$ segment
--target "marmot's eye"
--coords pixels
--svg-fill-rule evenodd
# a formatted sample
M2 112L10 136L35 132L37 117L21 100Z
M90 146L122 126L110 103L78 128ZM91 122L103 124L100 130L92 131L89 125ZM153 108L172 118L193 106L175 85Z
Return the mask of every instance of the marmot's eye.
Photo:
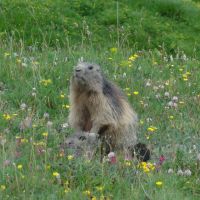
M87 69L92 70L93 68L93 66L91 65L87 67L89 68Z

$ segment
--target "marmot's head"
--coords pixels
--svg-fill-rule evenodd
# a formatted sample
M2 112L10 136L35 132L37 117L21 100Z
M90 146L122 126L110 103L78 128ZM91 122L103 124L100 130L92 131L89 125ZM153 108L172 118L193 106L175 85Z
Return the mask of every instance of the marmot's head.
M93 63L83 62L79 62L74 68L73 81L80 87L85 89L97 91L102 89L102 85L103 80L101 72L100 67L99 65Z

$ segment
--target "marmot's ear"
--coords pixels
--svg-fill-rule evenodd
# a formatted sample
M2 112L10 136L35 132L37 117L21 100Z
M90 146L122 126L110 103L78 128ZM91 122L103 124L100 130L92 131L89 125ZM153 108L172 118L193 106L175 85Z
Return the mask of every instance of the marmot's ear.
M80 57L78 60L78 64L82 63L83 61L84 63L83 57Z

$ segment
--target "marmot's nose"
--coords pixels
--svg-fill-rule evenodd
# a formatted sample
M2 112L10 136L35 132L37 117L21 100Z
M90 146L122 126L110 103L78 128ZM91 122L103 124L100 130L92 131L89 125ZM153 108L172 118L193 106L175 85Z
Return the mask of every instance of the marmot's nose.
M76 72L80 72L82 70L80 69L75 69Z

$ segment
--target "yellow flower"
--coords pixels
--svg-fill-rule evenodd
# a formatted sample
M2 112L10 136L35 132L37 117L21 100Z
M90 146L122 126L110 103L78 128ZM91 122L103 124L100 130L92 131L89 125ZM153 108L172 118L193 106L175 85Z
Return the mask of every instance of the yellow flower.
M139 168L144 169L142 170L146 173L150 173L148 172L155 170L155 168L154 164L153 164L149 162L148 163L146 162L142 162L139 164Z
M64 104L63 103L62 108L67 109L71 108L70 107L68 104Z
M66 193L71 192L71 189L69 188L67 188L63 191Z
M44 79L39 82L44 85L45 86L46 86L52 83L52 80L50 79L45 79L47 80Z
M16 166L18 167L17 168L20 170L24 167L20 164Z
M98 186L96 187L97 191L103 191L104 187L102 186Z
M138 95L140 93L138 91L134 91L133 93L134 95Z
M16 61L19 65L21 63L21 59L16 59Z
M131 162L129 161L125 161L125 166L129 167L130 165L131 167Z
M75 157L72 155L68 155L67 158L69 160L71 160Z
M140 120L140 124L143 125L144 123L144 121L142 120Z
M92 200L96 200L98 199L94 196L93 195Z
M153 132L157 130L158 129L154 126L150 126L147 130L150 132Z
M183 68L179 68L179 71L182 72L183 70Z
M139 56L136 54L133 55L128 58L129 61L135 61Z
M46 170L48 170L52 167L49 165L50 164L46 165L45 169L46 167Z
M88 196L91 196L91 194L90 190L86 190L82 193Z
M53 176L56 177L60 177L60 174L57 172L53 172Z
M41 134L45 137L49 136L48 135L48 132L44 132Z
M21 141L23 143L28 143L28 139L24 138L22 138Z
M110 47L110 51L111 53L115 53L119 50L115 47L111 48Z
M7 114L3 114L3 118L6 120L11 120L12 116L11 118L11 115Z
M161 187L163 184L163 182L161 181L157 181L156 184L156 186Z
M169 119L173 120L174 118L175 117L171 115L170 114Z
M180 101L179 104L184 104L185 102L184 101Z
M61 100L62 99L66 96L62 93L60 95Z
M6 189L6 186L5 185L1 185L0 187L2 191Z

